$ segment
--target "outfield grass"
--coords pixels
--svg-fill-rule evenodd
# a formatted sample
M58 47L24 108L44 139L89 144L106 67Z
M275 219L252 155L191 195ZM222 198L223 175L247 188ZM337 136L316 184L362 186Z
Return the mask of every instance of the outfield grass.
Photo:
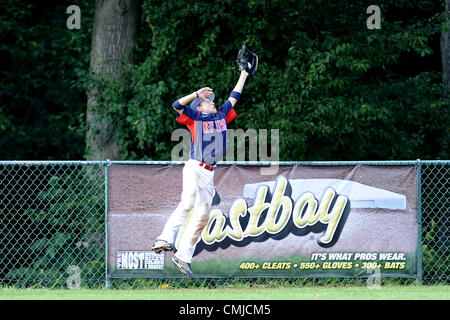
M90 289L61 290L39 289L24 289L6 288L0 289L0 300L337 300L395 300L399 299L406 300L450 300L450 286L384 286L380 288L354 287L313 287L291 288L268 288L208 289L185 289L167 288L126 290Z

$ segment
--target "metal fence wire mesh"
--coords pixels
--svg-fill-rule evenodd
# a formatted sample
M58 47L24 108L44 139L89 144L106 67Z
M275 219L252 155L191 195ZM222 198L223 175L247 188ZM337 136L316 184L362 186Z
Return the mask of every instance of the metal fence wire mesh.
M450 283L450 186L450 161L445 162L425 162L420 165L421 175L421 205L422 247L422 279L424 283Z
M247 279L224 278L214 279L200 279L192 282L182 279L107 279L105 271L105 229L106 209L105 173L109 162L30 162L4 161L0 164L0 286L13 286L21 288L101 288L106 286L113 288L137 288L167 286L174 287L222 287L348 285L365 285L365 279L352 278L334 279L329 278ZM421 219L419 218L422 241L422 261L418 281L424 284L450 284L450 262L449 258L450 232L450 161L417 161L420 174L419 189L421 193L419 207ZM409 279L381 279L381 283L395 283L406 284L416 282Z

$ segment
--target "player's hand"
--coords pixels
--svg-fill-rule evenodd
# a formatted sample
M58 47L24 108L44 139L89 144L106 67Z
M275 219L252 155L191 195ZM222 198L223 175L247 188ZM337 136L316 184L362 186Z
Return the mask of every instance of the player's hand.
M198 97L202 99L202 100L206 100L208 98L205 98L209 96L213 93L213 89L212 89L208 87L205 87L198 90L197 89L197 93Z

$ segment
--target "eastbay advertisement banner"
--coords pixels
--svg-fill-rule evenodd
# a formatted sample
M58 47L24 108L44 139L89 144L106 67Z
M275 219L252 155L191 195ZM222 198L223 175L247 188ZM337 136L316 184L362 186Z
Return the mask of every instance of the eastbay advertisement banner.
M211 208L209 221L197 245L191 268L197 277L335 277L344 276L367 277L377 271L381 276L394 277L417 277L418 222L417 215L417 167L411 166L339 165L335 166L281 165L274 175L262 174L262 166L228 165L217 166L214 179L216 188L222 200L220 204ZM155 278L182 276L171 261L172 252L156 254L150 250L155 239L161 232L168 218L180 200L182 189L182 165L140 164L112 164L108 169L107 237L108 243L108 276L112 278L129 277ZM184 231L182 225L177 237Z

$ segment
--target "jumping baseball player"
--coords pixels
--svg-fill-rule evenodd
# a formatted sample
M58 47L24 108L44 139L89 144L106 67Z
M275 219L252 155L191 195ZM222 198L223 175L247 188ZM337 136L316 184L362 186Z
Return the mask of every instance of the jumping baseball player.
M237 62L240 72L240 77L228 99L218 110L214 103L214 94L213 89L206 87L200 89L175 101L172 106L177 113L176 121L187 126L191 134L190 158L183 167L183 189L181 197L181 201L166 223L162 232L157 238L152 248L154 252L158 253L162 251L176 251L172 260L186 278L193 280L194 276L190 266L196 245L205 226L209 219L210 208L215 194L214 183L214 172L217 162L221 160L225 154L227 131L227 126L237 115L234 108L239 99L249 73L252 77L258 66L258 56L247 49L244 45L239 52ZM175 249L174 243L176 234L193 208L193 213L179 241L179 247Z

